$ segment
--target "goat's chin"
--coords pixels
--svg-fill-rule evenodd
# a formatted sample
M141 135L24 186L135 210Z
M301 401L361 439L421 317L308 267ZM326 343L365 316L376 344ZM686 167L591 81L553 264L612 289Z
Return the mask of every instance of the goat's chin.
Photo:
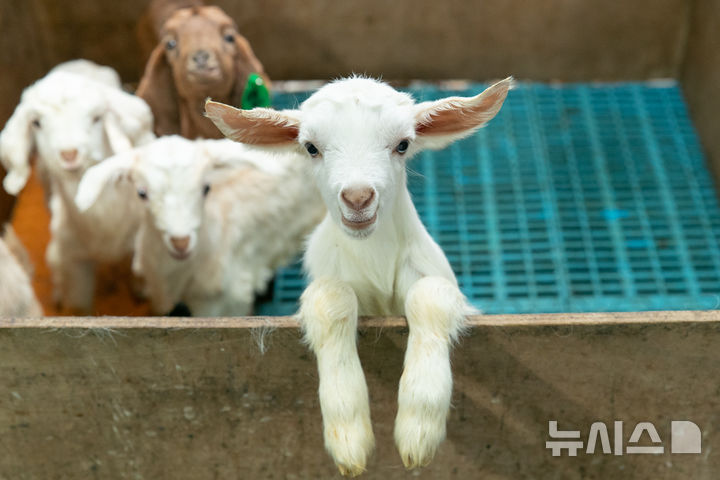
M369 238L375 230L375 225L367 228L363 230L352 230L346 227L342 228L348 236L355 239L362 240Z

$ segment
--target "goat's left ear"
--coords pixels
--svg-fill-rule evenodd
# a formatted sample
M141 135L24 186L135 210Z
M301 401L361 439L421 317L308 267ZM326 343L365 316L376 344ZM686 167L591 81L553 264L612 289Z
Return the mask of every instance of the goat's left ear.
M142 145L152 141L155 137L153 133L153 116L149 106L142 98L135 96L113 87L104 87L109 110L106 115L104 121L105 132L112 150L114 154L120 153L134 147Z
M239 142L264 146L289 146L295 143L299 134L300 122L300 112L295 110L278 111L266 108L257 108L250 110L241 110L222 103L207 100L205 106L205 115L212 120L218 128L226 137Z
M104 160L88 169L83 176L79 184L75 199L75 202L80 211L86 211L93 205L104 190L112 184L114 180L118 180L125 176L129 176L140 155L140 150L136 149L127 151Z
M478 95L473 97L450 97L434 101L421 103L416 106L416 128L417 142L421 148L438 149L467 136L483 126L497 114L506 98L507 94L513 83L513 78L509 77L494 84Z

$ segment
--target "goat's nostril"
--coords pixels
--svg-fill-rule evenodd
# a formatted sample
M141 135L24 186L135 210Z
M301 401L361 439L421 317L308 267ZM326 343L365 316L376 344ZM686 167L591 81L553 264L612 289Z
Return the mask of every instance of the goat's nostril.
M170 239L171 243L176 250L181 253L184 253L187 249L189 245L190 241L190 236L184 236L182 237L171 237Z
M65 161L70 162L74 161L77 157L78 153L78 149L72 149L70 150L64 150L60 152L60 153L62 157Z
M198 65L205 65L207 62L210 56L208 52L204 50L197 50L193 55L193 61Z
M375 193L374 189L367 187L366 188L352 189L346 189L342 190L341 195L342 200L348 207L358 211L363 209L370 205L374 197Z

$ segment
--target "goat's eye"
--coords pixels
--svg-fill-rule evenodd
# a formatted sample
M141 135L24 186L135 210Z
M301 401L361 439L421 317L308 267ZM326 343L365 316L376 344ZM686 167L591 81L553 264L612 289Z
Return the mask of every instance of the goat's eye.
M235 35L232 33L228 33L223 36L224 40L229 43L233 43L235 40Z
M409 146L409 142L406 140L402 140L397 146L395 150L396 152L400 154L404 154L407 150Z
M143 188L138 188L137 191L138 196L143 200L147 200L148 198L148 196L147 191Z
M203 187L203 191L202 192L203 196L207 196L209 193L211 189L211 187L209 184L205 184Z
M319 155L319 150L312 143L308 142L304 145L309 154L313 157L315 157Z
M101 121L101 115L97 115L92 118L93 123L97 123Z
M39 119L34 119L32 122L32 126L36 128L40 128L41 127L41 123Z
M177 44L176 40L172 39L170 39L166 41L165 46L166 50L170 51L176 48Z

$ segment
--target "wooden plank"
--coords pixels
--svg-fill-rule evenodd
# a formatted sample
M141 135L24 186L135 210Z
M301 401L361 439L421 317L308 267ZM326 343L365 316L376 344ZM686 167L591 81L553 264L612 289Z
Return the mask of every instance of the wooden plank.
M261 329L237 327L250 319L172 319L171 325L187 328L150 328L144 318L144 328L82 328L82 319L70 319L71 328L10 328L0 328L0 479L94 478L179 479L220 478L336 478L335 469L323 448L315 360L294 328ZM422 478L474 478L499 479L536 478L579 479L593 478L714 480L720 468L720 395L720 334L716 311L620 314L479 317L490 321L476 324L453 351L454 392L446 439L433 462L417 474ZM393 443L393 423L407 334L399 318L390 321L396 328L360 329L358 348L368 384L377 447L363 478L388 480L408 478ZM638 422L653 422L666 450L662 455L611 455L579 453L577 457L553 457L545 447L550 420L558 420L560 430L579 430L585 443L592 422L605 422L612 442L614 421L623 421L623 446ZM702 429L702 455L671 454L670 424L674 420L691 420ZM115 318L103 325L120 325ZM281 325L297 326L283 318Z
M181 328L238 329L263 327L276 328L299 328L299 322L292 316L274 317L239 317L209 318L187 317L106 317L53 317L31 318L0 318L0 328L104 328L115 329L160 328L176 329ZM649 324L715 322L720 321L720 310L708 311L675 311L571 313L502 315L479 315L468 317L468 327L486 327L592 325ZM405 317L364 317L359 320L360 328L384 328L407 327Z

